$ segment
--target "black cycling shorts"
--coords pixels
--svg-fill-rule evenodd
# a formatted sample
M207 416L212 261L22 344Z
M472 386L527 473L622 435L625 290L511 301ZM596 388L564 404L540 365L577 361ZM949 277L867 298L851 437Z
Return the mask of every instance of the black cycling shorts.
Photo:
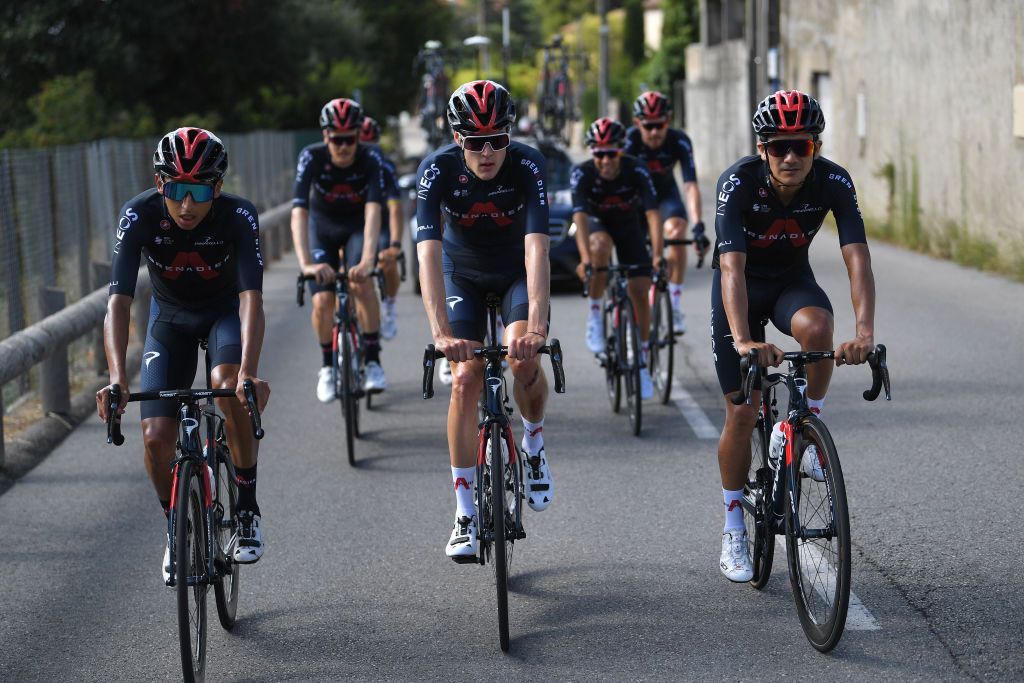
M443 271L448 317L454 337L483 342L486 334L487 318L486 295L492 293L501 296L502 302L500 312L503 323L507 326L515 322L529 319L529 304L526 273L524 268L502 272L483 272L456 266L442 253Z
M673 177L659 183L655 183L659 205L659 210L663 221L675 217L687 221L687 215L680 191Z
M242 354L238 298L211 304L209 308L199 311L187 309L152 297L140 377L140 391L150 391L191 388L196 374L200 339L207 339L212 368L225 364L240 365ZM142 401L141 418L158 417L175 417L180 404L176 400Z
M362 256L365 223L362 213L341 219L330 219L311 211L309 215L309 235L310 247L313 263L326 263L336 270L340 267L340 250L344 250L346 267L351 268L361 262ZM311 294L323 291L334 292L334 284L319 285L314 279L306 283Z
M830 314L834 311L826 294L816 282L810 267L776 278L746 277L748 304L748 322L752 340L760 342L765 341L765 326L769 318L779 331L788 336L792 336L791 323L794 314L802 308L811 306L826 309ZM711 300L712 304L711 319L712 349L717 376L723 393L727 395L740 389L742 381L740 374L740 358L734 346L726 312L722 300L721 271L714 268Z
M605 232L611 237L616 253L616 260L619 265L645 265L652 268L652 260L647 247L647 234L646 223L638 220L635 215L631 214L629 218L624 218L621 223L611 225L602 219L591 216L589 220L589 226L591 234ZM640 270L629 272L629 278L650 277L651 271Z

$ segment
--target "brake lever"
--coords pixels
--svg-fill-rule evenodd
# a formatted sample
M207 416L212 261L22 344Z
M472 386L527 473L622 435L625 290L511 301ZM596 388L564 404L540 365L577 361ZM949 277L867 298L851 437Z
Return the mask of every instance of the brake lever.
M872 401L876 400L880 392L884 388L886 400L891 402L891 387L886 358L886 348L883 344L878 344L873 352L868 355L868 362L872 370L872 387L862 393L865 400Z
M108 398L107 439L107 443L117 446L121 446L125 441L120 429L120 417L116 415L121 403L121 390L119 385L115 384L110 387Z
M741 386L740 393L732 398L731 400L734 405L751 404L751 397L754 380L759 369L757 362L757 350L751 349L747 356L741 359L740 364L741 373L745 373Z
M251 423L255 439L260 440L265 436L265 432L261 426L261 417L258 410L258 404L256 400L255 389L254 384L250 378L243 381L243 390L249 410Z

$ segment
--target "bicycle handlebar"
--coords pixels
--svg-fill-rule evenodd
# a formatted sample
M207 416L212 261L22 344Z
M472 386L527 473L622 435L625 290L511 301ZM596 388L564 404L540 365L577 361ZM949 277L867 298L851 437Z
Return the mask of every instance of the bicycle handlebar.
M556 393L565 393L565 377L562 362L563 358L559 340L553 337L547 345L541 346L537 353L550 355L551 363ZM437 350L433 344L428 344L425 348L423 362L424 371L423 376L423 399L430 399L434 396L433 381L434 360L446 357L444 353ZM479 347L473 350L475 357L493 361L499 361L508 355L508 347L503 345Z
M304 282L317 280L315 275L306 275L300 272L297 278L296 287L296 301L299 308L304 306L305 291ZM377 278L379 288L384 292L384 272L379 268L374 268L368 273L367 278ZM336 281L348 281L349 278L347 270L340 270L335 273ZM404 253L400 253L402 268L402 280L405 279Z
M696 267L700 269L703 265L707 249L710 245L710 240L702 235L696 239L671 239L667 238L663 240L664 247L675 246L685 246L695 244L700 245L701 249Z
M631 264L629 265L611 265L604 267L595 268L591 266L585 266L585 277L582 297L589 298L591 280L594 273L604 272L615 273L627 273L645 270L649 272L653 271L652 266Z
M206 389L202 390L176 389L132 393L127 402L136 402L167 399L184 400L211 398L228 398L236 395L233 389ZM122 393L119 385L115 384L110 387L108 399L107 443L120 446L125 442L120 427L120 420L116 413L120 406ZM261 425L261 417L258 411L254 385L250 378L243 381L243 389L249 411L250 421L254 437L260 441L266 434Z

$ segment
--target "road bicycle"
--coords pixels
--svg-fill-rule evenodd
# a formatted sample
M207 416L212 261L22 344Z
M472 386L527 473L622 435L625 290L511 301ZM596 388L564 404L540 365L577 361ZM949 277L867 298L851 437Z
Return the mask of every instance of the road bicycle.
M628 295L628 277L630 273L639 272L649 273L652 267L645 265L611 265L601 268L587 267L583 296L589 297L591 276L597 272L609 272L609 278L603 310L603 327L605 339L605 350L597 355L598 362L605 370L607 392L612 411L617 414L621 410L623 393L625 393L627 412L633 435L639 436L642 424L642 401L640 389L640 371L644 364L640 338L633 303Z
M543 46L543 64L539 106L541 130L546 138L557 139L566 145L570 144L570 124L577 119L574 105L573 88L569 73L569 55L560 35L555 35L551 43ZM553 66L556 58L554 52L557 52L558 66L556 70Z
M173 477L169 523L170 577L166 585L176 588L179 645L184 681L204 681L206 664L207 620L206 600L209 587L213 585L219 621L225 630L232 630L236 620L239 592L239 566L233 559L238 527L236 508L238 496L235 469L225 436L223 416L216 409L213 398L235 398L234 389L210 389L210 358L206 354L207 390L173 389L133 393L128 398L129 402L171 399L181 404L177 416L179 433L176 449L177 457L172 461ZM125 442L116 415L122 400L121 387L113 384L108 398L107 443L119 446ZM247 379L243 385L254 437L258 440L264 437L252 382ZM206 350L206 339L200 345Z
M509 650L508 603L507 589L509 572L515 541L525 539L526 535L522 521L522 511L525 498L523 457L514 440L509 418L512 412L501 362L508 354L508 346L492 344L474 349L474 355L484 361L483 415L480 425L475 487L479 552L475 561L482 565L489 562L493 564L496 588L500 646L502 651ZM557 339L552 339L538 351L550 356L556 394L566 392L560 344ZM431 344L425 347L423 362L423 399L433 398L434 361L445 356ZM489 293L486 298L490 339L496 340L496 312L501 303L501 296ZM538 455L527 463L539 476L540 459Z
M366 367L364 342L355 309L355 304L349 293L349 274L343 269L336 272L335 285L336 304L331 335L332 351L332 373L335 395L339 401L345 426L345 438L347 458L350 466L355 466L355 439L360 437L360 401L364 396L367 401L367 410L371 408L371 393L363 389ZM299 307L304 306L305 289L304 282L315 279L314 275L304 275L299 273L296 284L296 300ZM367 276L376 279L379 290L384 292L384 272L375 267Z
M677 337L682 336L683 331L674 329L673 316L674 307L668 291L668 275L664 262L653 274L650 293L651 315L651 327L648 359L649 369L656 394L662 404L668 404L671 398L674 367L674 349ZM665 246L691 245L699 241L690 239L665 239ZM704 253L698 256L697 268L701 268L704 261Z
M806 394L806 364L834 359L834 351L784 353L789 371L769 374L756 363L756 350L740 361L744 379L740 392L732 398L734 405L749 404L760 380L759 412L751 443L752 457L742 501L753 575L750 584L759 591L767 585L772 568L776 535L784 535L792 591L803 631L813 647L822 652L830 651L839 641L844 630L850 594L851 558L849 515L844 479L837 450L825 423L809 409ZM892 400L885 345L878 344L867 359L872 372L872 385L862 396L872 402L884 387L886 400ZM779 417L774 388L783 383L789 394L786 416L778 424L780 435L772 436Z

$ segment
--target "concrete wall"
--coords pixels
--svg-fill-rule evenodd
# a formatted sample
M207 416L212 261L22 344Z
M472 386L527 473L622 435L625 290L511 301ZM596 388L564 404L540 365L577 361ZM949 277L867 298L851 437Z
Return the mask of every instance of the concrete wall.
M894 223L897 230L918 230L930 244L947 239L951 230L987 239L1001 252L1005 247L1024 249L1024 139L1013 135L1013 87L1024 82L1024 0L843 0L804 0L783 3L780 23L783 85L818 93L818 84L830 85L825 154L848 169L856 182L861 208L872 219ZM863 103L858 117L858 96Z

